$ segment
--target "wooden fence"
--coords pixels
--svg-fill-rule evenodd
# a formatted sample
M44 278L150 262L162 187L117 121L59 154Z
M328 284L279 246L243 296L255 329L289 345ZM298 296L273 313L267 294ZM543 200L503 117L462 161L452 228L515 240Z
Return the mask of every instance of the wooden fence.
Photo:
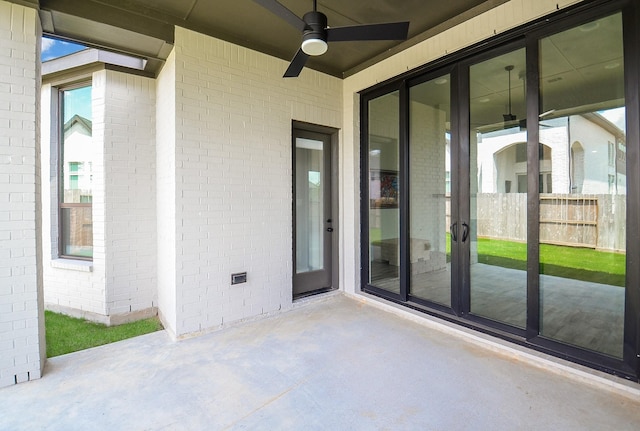
M626 195L542 194L540 198L540 242L542 243L620 251L625 251L626 223ZM527 194L513 193L478 194L474 203L472 199L472 213L475 204L477 219L477 236L519 241L527 241Z

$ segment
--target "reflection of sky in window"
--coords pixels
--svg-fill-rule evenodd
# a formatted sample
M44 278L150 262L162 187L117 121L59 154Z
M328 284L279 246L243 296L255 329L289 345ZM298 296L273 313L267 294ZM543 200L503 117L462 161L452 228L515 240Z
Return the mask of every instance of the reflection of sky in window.
M626 131L625 114L625 107L616 108L604 111L599 111L598 113L614 124L623 131Z
M68 55L88 48L85 46L73 43L46 37L42 37L41 56L41 61L43 62Z
M308 173L308 177L309 183L315 185L315 186L319 186L320 184L320 172L313 171L309 171Z
M65 123L76 114L88 120L92 120L91 101L91 86L65 91L64 94L64 121Z

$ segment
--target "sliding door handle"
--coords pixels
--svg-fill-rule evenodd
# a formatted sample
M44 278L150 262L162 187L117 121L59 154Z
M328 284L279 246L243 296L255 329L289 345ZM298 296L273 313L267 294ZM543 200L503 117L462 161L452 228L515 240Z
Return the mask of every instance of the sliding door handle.
M455 242L457 242L457 222L450 225L450 231L452 239Z
M462 224L463 228L462 241L462 243L464 243L468 237L470 228L468 224L463 222Z

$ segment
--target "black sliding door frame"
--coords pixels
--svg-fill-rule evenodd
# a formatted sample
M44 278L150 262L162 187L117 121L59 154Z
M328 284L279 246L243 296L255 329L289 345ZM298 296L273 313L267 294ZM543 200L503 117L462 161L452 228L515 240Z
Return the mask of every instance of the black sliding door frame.
M469 94L470 88L468 67L462 67L458 64L455 68L456 72L452 77L452 96L451 103L457 105L457 109L452 109L452 132L455 131L457 139L452 138L451 143L452 173L455 159L456 175L452 175L456 180L454 184L452 177L451 208L451 216L452 226L462 228L463 218L469 225L470 203L468 198L470 191L469 173L470 165L470 141L469 137L470 121L469 111L470 107ZM461 317L467 316L470 308L469 284L470 276L470 259L469 246L470 242L454 241L452 237L451 243L452 255L452 275L459 274L456 280L452 281L451 303L456 316ZM453 254L454 248L457 252L457 256Z
M640 46L640 6L632 7L630 2L623 10L623 24L625 67L625 88L627 159L627 184L632 185L626 189L628 194L627 215L627 248L626 288L623 353L624 362L632 368L636 376L640 376L640 221ZM629 146L629 142L634 144Z
M471 307L471 285L472 281L470 272L471 264L471 233L472 225L471 200L472 196L471 185L471 108L470 104L471 96L470 68L474 65L521 49L526 48L524 38L517 38L510 42L468 58L459 63L458 99L454 102L458 104L459 140L460 171L458 175L460 179L458 204L459 208L459 224L467 223L469 232L469 240L460 243L461 253L459 263L460 267L458 271L462 279L460 283L461 287L459 302L460 309L455 313L459 316L463 316L468 320L477 324L493 328L501 333L510 334L521 339L525 340L525 330L473 313ZM527 164L527 173L532 168ZM529 181L533 176L528 174Z
M449 75L452 84L458 82L458 68L455 64L432 70L417 77L406 80L406 99L404 104L406 108L404 122L406 131L405 138L407 143L405 168L407 184L407 196L410 196L412 185L409 180L411 173L410 163L411 141L409 134L411 129L410 94L411 89L424 83ZM450 286L451 290L450 297L451 303L450 307L421 297L412 295L410 291L411 278L409 265L407 261L406 280L407 300L413 302L419 307L427 307L432 312L440 316L459 315L459 277L452 277ZM459 173L459 163L461 159L459 153L459 146L452 144L458 141L460 134L458 130L458 116L456 112L450 111L450 152L451 173L450 182L450 202L458 201ZM456 274L463 269L459 263L460 249L451 241L451 273ZM405 227L407 225L405 247L403 251L405 256L410 256L410 210L411 200L407 199ZM450 85L450 101L456 100L459 90L456 85ZM458 219L458 205L450 205L451 212L450 216L452 221Z
M640 77L638 60L640 51L639 34L637 26L640 8L632 6L632 2L621 1L595 2L584 5L584 10L552 22L543 28L537 29L527 34L527 123L528 193L527 211L529 216L527 231L527 317L526 344L546 353L569 359L574 362L637 381L640 376L640 329L638 325L640 317L640 234L640 177L639 173L640 159L638 120L640 112L638 108L638 81ZM621 360L594 351L560 342L543 336L540 332L541 295L539 271L540 263L539 229L537 224L540 217L539 180L539 118L540 110L539 42L544 38L564 30L622 11L624 56L627 162L627 174L626 255L626 269L623 356Z
M540 213L539 204L539 174L540 170L539 151L540 136L539 131L540 96L539 69L539 39L528 37L526 43L526 106L527 114L526 118L527 130L527 215L527 295L526 338L529 342L540 334L540 289L539 266L540 262L539 253L539 217Z
M410 197L409 153L408 145L409 139L409 91L405 81L400 87L399 92L400 103L399 104L399 158L400 164L399 177L400 197L399 208L400 212L399 216L400 239L399 243L400 259L400 298L403 302L407 302L410 282L410 270L409 259L401 257L408 256L410 239L409 230L409 205Z
M361 270L362 290L449 321L558 357L628 379L638 381L640 377L640 27L640 6L629 0L586 1L447 57L364 91L361 95ZM626 268L623 355L621 359L541 336L540 237L540 215L539 160L541 92L540 87L540 40L566 29L622 11L624 55L624 89L626 116L626 176L627 185L626 230ZM470 65L525 47L526 63L527 193L526 325L524 329L471 313L470 241L451 241L451 308L411 295L409 259L410 252L409 145L410 122L409 88L448 72L451 78L451 224L471 224L470 91ZM398 294L368 283L370 273L369 238L369 163L368 155L369 125L368 102L396 90L399 95L399 181L400 187L399 218L400 286Z
M378 98L397 91L400 95L399 112L399 155L400 169L398 181L400 194L399 205L401 213L399 231L399 250L401 254L404 249L408 234L402 232L406 230L406 222L409 216L402 210L407 194L405 188L408 182L408 175L402 167L405 162L406 154L406 134L404 130L402 112L406 116L407 107L403 108L402 97L406 97L406 86L403 81L398 81L369 92L361 98L360 120L361 130L361 152L360 157L361 179L361 278L365 291L396 301L407 302L407 275L404 275L407 263L401 259L400 276L400 293L394 293L369 283L370 273L370 245L369 198L370 194L369 171L369 141L370 137L369 116L369 102Z

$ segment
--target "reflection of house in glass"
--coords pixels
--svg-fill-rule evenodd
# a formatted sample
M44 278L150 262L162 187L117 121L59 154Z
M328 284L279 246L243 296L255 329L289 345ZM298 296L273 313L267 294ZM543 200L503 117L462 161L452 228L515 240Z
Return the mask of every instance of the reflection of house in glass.
M88 204L92 202L92 163L95 151L92 144L92 121L76 114L71 117L64 125L63 129L64 151L63 157L64 199L65 204ZM69 255L84 256L91 256L93 243L92 214L91 207L65 207L62 211L62 221L65 248L64 253Z
M540 179L539 191L545 193L626 194L626 148L624 132L597 112L540 121ZM482 150L478 152L478 192L483 193L527 193L527 166L526 129L512 128L482 134L478 136L478 144Z
M624 131L599 113L586 113L551 119L540 119L539 173L540 208L540 242L619 251L626 249L623 236L610 226L617 226L626 211L626 144ZM497 130L478 131L477 213L478 237L526 241L527 171L527 131L523 126Z
M91 171L92 167L93 151L92 144L92 122L84 117L75 115L64 124L64 155L65 165L63 168L65 171L64 180L65 202L91 203L92 176Z

